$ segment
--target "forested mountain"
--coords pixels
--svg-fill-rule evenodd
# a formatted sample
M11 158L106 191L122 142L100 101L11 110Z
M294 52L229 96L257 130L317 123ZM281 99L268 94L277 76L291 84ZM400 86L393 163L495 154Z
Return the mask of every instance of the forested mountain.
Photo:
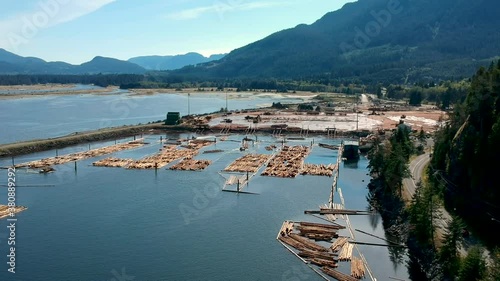
M151 70L172 70L179 69L186 66L199 64L221 59L225 56L225 54L213 55L209 57L205 57L199 53L195 53L191 52L183 55L167 56L145 56L135 57L128 60L128 61L136 64L146 69Z
M47 62L41 59L33 57L22 57L0 48L0 74L96 74L100 73L105 74L141 74L147 72L144 68L132 63L111 58L97 57L90 61L79 65L73 65L62 62Z
M311 25L302 25L273 34L266 38L233 51L221 60L194 67L187 67L174 73L192 75L198 77L260 77L297 78L315 75L322 75L327 77L358 78L367 81L382 81L401 82L425 79L470 77L479 65L487 65L491 58L500 54L500 17L497 16L500 11L500 1L490 0L467 1L463 0L361 0L345 5L342 9L327 14Z
M489 236L492 240L496 239L496 233L491 232L487 229L497 229L500 224L500 195L499 180L497 172L500 155L500 60L497 64L493 64L487 69L481 68L472 79L471 88L467 97L463 104L456 106L450 121L437 135L433 158L431 164L432 172L443 188L447 205L469 220L471 224L476 225L484 236Z

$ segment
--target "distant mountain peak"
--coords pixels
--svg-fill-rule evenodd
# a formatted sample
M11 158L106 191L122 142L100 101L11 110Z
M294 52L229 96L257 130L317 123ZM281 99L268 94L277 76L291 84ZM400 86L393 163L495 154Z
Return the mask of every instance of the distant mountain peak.
M204 63L223 58L226 54L217 55L213 55L208 58L198 53L194 52L190 52L182 55L158 56L145 56L135 57L128 60L129 61L137 64L149 70L172 70L179 69L186 66L190 65L194 65Z

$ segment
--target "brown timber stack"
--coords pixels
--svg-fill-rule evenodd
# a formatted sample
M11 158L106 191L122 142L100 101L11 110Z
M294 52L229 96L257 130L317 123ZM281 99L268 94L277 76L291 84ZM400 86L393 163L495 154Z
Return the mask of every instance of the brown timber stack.
M339 281L358 281L358 279L342 273L330 267L324 266L326 267L322 267L322 271L326 274L338 280Z
M351 262L351 276L358 279L361 279L365 277L365 269L362 260L357 258L353 258Z

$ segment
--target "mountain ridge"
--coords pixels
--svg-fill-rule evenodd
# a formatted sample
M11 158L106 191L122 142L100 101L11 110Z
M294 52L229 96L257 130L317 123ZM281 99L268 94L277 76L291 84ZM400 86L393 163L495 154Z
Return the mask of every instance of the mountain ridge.
M179 55L175 55L161 56L157 55L147 56L141 56L130 58L128 61L136 64L145 68L149 70L172 70L179 69L188 65L194 65L208 62L216 60L223 58L227 54L216 54L206 57L198 53L194 52L190 52L185 54Z
M456 76L469 77L475 70L479 61L491 59L500 54L500 33L496 28L500 23L499 17L494 16L500 9L500 2L492 0L480 0L473 3L463 0L444 0L437 2L429 0L360 0L345 5L340 9L326 14L311 25L301 25L280 31L255 42L232 51L220 61L184 68L173 73L179 75L188 75L205 78L256 78L260 77L295 78L318 75L374 81L391 77L403 83L409 77L416 80L426 78L450 79ZM390 18L387 23L382 22L383 16L389 14ZM445 73L449 68L450 74Z

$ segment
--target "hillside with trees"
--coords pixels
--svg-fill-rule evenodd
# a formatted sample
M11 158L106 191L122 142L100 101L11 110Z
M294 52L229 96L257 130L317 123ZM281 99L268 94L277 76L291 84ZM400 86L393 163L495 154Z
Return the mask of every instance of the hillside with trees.
M203 78L223 77L228 78L268 77L283 78L300 78L314 76L325 78L341 78L358 79L366 83L387 82L399 84L427 79L434 80L470 77L480 65L487 65L500 49L500 19L497 15L500 10L500 2L493 0L480 0L472 2L463 0L401 0L397 1L377 0L361 0L346 4L342 9L327 14L311 25L302 25L275 33L263 39L233 51L221 60L194 67L187 67L174 73Z

